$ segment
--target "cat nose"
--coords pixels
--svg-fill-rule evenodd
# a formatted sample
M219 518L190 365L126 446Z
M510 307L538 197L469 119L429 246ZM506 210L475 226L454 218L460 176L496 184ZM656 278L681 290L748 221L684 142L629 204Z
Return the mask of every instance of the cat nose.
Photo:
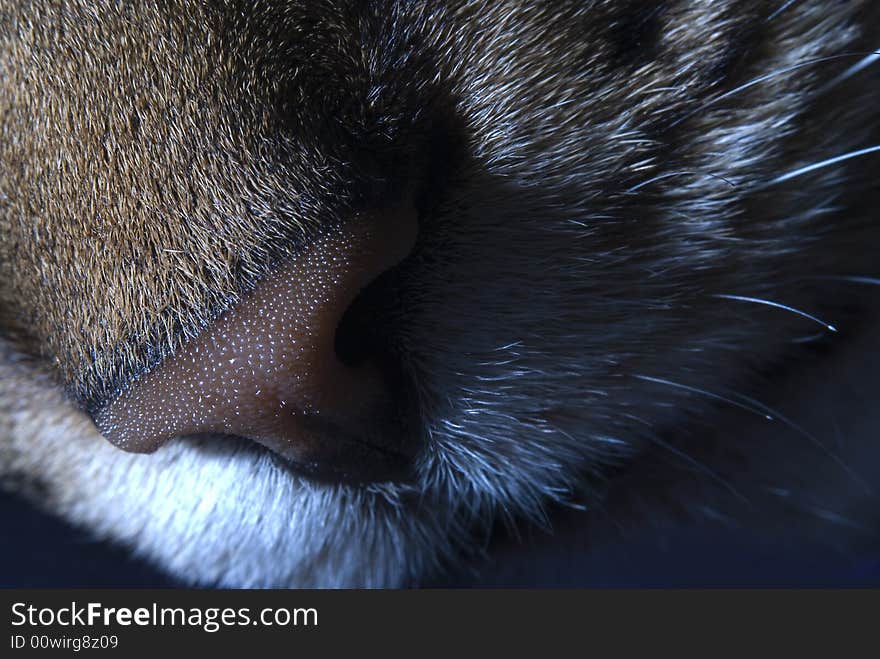
M402 207L358 217L339 229L310 241L298 255L277 268L201 334L117 396L94 416L100 432L118 447L132 452L151 452L173 437L207 433L243 436L269 448L299 470L318 478L349 482L373 482L405 478L414 461L417 443L407 430L408 416L402 408L393 377L379 360L367 359L355 365L341 362L334 347L341 318L363 288L409 255L417 235L417 214L412 207Z

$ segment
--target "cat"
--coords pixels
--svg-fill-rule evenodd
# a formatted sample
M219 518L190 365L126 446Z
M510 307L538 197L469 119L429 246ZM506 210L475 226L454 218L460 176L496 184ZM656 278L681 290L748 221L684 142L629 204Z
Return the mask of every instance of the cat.
M880 480L876 414L880 140L880 8L870 0L490 2L191 2L3 2L0 6L0 479L5 487L92 533L120 544L184 583L244 587L392 587L422 585L480 564L485 551L516 552L516 532L535 524L550 529L539 543L567 542L580 557L635 529L718 520L801 542L808 538L854 547L871 545L880 529L876 493Z

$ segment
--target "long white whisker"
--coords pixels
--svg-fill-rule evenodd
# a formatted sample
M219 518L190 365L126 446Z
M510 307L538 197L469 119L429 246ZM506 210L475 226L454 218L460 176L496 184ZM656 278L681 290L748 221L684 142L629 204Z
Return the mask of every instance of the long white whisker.
M725 294L715 294L713 297L760 304L788 311L813 321L821 325L830 331L834 332L838 331L836 327L808 313L787 305L772 301L763 299L745 296Z
M639 374L631 374L632 377L642 380L670 386L701 395L724 402L750 412L768 420L772 421L774 417L761 410L713 392L707 390L660 378Z
M797 177L816 170L836 164L840 162L880 151L880 144L875 146L853 151L816 163L794 170L780 176L761 186L755 189L763 189Z
M865 51L857 53L843 53L810 59L771 72L757 77L729 91L723 93L709 100L699 107L670 124L669 128L672 128L723 100L732 96L751 87L781 75L792 72L804 67L848 57L865 56Z
M692 175L707 176L711 178L715 178L720 180L732 187L736 187L736 184L729 180L719 175L710 173L704 173L692 171L679 171L656 176L633 186L627 190L627 193L631 193L650 184L667 178L686 175Z
M783 415L778 411L755 399L744 395L731 392L726 396L669 380L638 374L631 374L631 376L639 379L666 385L704 395L732 405L763 417L768 420L778 420L790 429L804 437L819 450L827 456L864 489L870 495L874 491L843 459L824 444L814 435L798 424Z
M748 499L740 492L727 480L703 463L672 445L655 436L651 436L650 441L667 450L705 474L723 486L736 497L744 502L748 503Z
M869 494L873 493L871 486L866 483L842 458L824 444L814 435L798 424L783 415L776 410L753 398L740 394L732 394L735 396L771 415L782 423L809 440L814 446L834 461L840 467Z
M822 277L811 277L811 279L841 281L845 281L855 283L871 285L880 285L880 278L869 277L865 276L824 276Z
M797 2L799 0L787 0L770 15L765 21L770 22L787 9Z
M849 68L820 89L817 93L821 96L830 90L874 63L880 61L880 51L875 51L868 55L860 61Z

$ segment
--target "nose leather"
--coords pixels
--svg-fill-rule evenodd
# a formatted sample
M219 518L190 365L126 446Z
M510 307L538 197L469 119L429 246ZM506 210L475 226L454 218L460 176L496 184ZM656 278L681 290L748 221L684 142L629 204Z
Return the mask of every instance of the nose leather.
M383 371L374 361L352 366L340 362L334 348L335 332L346 309L368 283L403 259L411 250L417 234L416 212L406 206L355 218L340 229L310 241L296 257L281 265L206 330L107 404L94 418L99 429L112 443L129 452L151 452L173 437L204 433L222 433L250 438L307 470L328 468L341 474L383 473L382 465L398 464L407 453L408 442L401 437L395 402Z

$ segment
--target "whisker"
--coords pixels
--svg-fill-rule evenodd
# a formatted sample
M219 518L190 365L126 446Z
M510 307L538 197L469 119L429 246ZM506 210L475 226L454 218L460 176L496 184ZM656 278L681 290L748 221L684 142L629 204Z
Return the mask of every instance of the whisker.
M855 283L871 285L880 285L880 278L869 277L865 276L823 276L821 277L810 277L810 279L840 281L845 281Z
M717 294L712 296L714 297L738 301L749 302L768 306L788 311L801 316L821 325L830 331L834 332L838 331L836 327L806 312L784 304L768 300L745 296L726 294Z
M841 74L819 89L817 95L822 95L826 93L830 90L874 63L880 61L880 51L875 51L850 67Z
M844 58L871 56L873 53L862 52L855 53L842 53L810 59L771 72L757 77L733 89L723 93L709 100L699 107L681 117L669 125L670 129L711 107L717 103L749 88L771 79L797 70L812 65Z
M824 333L820 332L815 334L810 335L796 338L791 340L791 343L796 344L801 344L812 343L821 339L826 336Z
M642 380L670 386L701 395L724 402L757 415L771 422L775 417L761 410L716 393L707 390L660 378L639 374L631 374L632 377Z
M794 170L782 175L755 189L760 190L786 181L819 169L823 168L854 158L866 155L880 151L880 145L877 145L853 151L816 163Z
M721 485L737 498L746 503L749 503L748 499L726 479L703 463L658 437L651 435L650 441L675 455L712 479Z
M823 520L839 525L859 530L873 533L875 529L871 529L859 523L852 519L832 510L822 508L815 506L802 506L801 510L810 513Z
M656 176L649 179L629 188L626 192L631 193L650 184L667 178L686 175L701 176L706 176L720 180L732 187L737 187L735 183L721 176L716 174L691 171L679 171Z
M666 385L700 394L732 405L758 415L770 421L778 420L790 429L808 440L811 444L828 457L869 494L873 494L872 487L837 454L820 441L817 437L795 422L769 406L755 399L745 395L727 391L728 396L723 395L669 380L638 374L631 374L631 377Z
M775 19L779 15L796 3L799 0L788 0L785 2L775 10L772 13L772 14L765 19L765 22L769 22Z
M792 420L783 415L778 411L755 399L741 394L731 394L736 397L752 405L777 419L792 430L809 440L814 446L832 460L869 494L873 493L871 486L860 476L837 454L829 448L814 435Z

